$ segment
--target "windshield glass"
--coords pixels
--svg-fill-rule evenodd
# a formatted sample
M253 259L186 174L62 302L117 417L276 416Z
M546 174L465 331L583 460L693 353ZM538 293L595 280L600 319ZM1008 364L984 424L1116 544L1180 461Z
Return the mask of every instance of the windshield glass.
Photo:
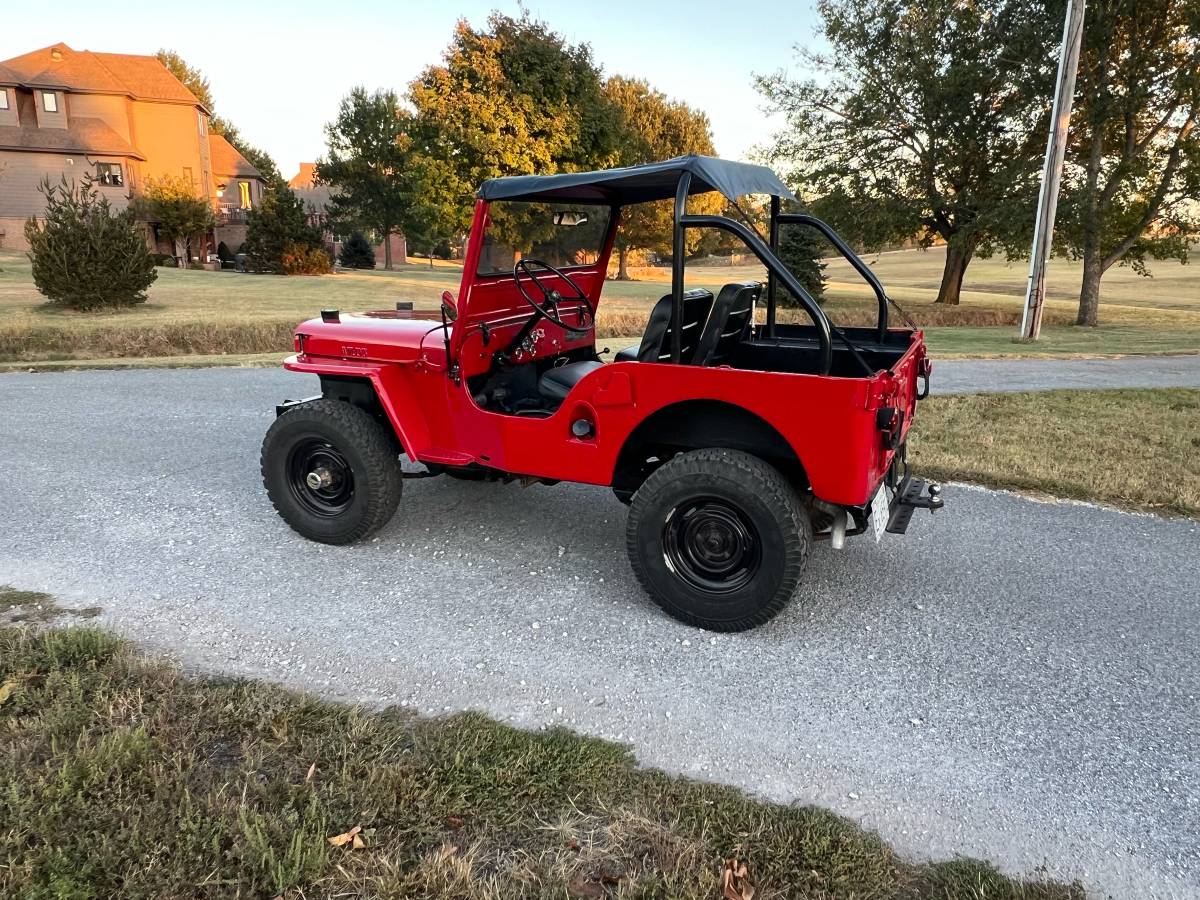
M611 214L608 206L573 203L553 203L513 201L493 202L477 270L479 276L511 274L515 263L522 258L536 258L559 268L594 264L601 253Z

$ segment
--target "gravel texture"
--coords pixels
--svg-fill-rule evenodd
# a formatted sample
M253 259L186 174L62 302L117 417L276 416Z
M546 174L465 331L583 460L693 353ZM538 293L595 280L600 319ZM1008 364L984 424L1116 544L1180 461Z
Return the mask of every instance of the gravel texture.
M646 764L744 786L773 799L822 804L877 830L905 853L937 857L980 855L1017 874L1038 868L1123 898L1200 896L1200 653L1200 524L950 485L945 510L934 517L919 511L906 537L854 538L840 554L818 544L797 598L775 621L750 633L714 636L666 618L639 590L624 556L624 510L606 489L466 483L444 478L408 481L398 514L375 540L342 549L315 545L290 532L269 506L257 474L258 446L279 399L311 394L314 381L274 370L183 370L0 376L0 448L8 475L0 527L0 583L51 592L65 605L104 607L100 621L199 669L256 676L368 704L400 704L432 714L472 707L529 728L553 722L630 744ZM964 364L942 363L943 383L968 372Z

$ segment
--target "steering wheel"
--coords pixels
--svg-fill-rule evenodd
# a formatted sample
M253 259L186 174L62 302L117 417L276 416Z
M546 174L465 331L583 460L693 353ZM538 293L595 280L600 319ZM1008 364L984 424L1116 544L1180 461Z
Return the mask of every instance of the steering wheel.
M567 331L578 334L588 333L595 320L594 310L587 297L580 287L565 273L541 260L532 258L523 258L515 264L513 272L514 280L522 296L540 318L544 318ZM563 320L557 305L564 300L580 301L587 315L582 317L583 325L571 325ZM539 279L533 265L539 266L541 271L548 271L556 275L574 290L576 296L564 298L558 291L543 284ZM530 281L539 289L543 298L540 303L528 293L521 279L522 272L528 276Z

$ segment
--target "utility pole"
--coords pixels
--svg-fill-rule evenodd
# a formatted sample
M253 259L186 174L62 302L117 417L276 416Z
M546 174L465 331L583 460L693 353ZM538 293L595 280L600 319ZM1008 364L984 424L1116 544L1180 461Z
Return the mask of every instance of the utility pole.
M1039 195L1025 305L1020 328L1020 340L1035 341L1039 338L1045 294L1045 268L1051 252L1055 217L1058 199L1082 40L1086 0L1068 0L1050 129Z

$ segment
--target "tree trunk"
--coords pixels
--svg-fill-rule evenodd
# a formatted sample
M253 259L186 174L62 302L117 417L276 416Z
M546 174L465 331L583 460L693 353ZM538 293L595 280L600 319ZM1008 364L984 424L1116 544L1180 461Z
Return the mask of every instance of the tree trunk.
M628 263L629 247L620 247L618 250L618 256L619 264L617 278L618 281L626 281L631 280L628 271Z
M434 248L431 246L428 253L429 257L429 265L432 270L434 267Z
M1086 247L1084 254L1083 276L1076 325L1094 327L1098 325L1098 311L1101 279L1104 271L1103 262L1097 249L1092 247Z
M940 304L959 305L962 284L965 271L973 255L975 242L969 239L961 244L947 244L946 259L942 278L937 297L935 302Z
M391 230L385 230L383 236L385 260L385 270L393 270L392 248L391 241Z

